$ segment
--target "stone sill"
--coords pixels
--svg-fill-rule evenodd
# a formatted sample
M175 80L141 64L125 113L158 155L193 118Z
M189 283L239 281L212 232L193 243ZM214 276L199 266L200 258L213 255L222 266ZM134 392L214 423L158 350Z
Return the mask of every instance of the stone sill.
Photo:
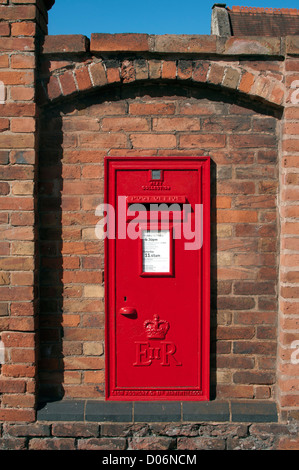
M124 402L88 400L63 400L55 402L49 402L46 404L40 405L37 411L37 421L63 421L106 422L137 423L146 422L161 422L165 423L174 422L178 423L187 422L198 422L263 423L274 423L278 422L278 416L275 402L249 401L236 401L184 402Z
M275 37L257 37L253 36L235 37L223 37L212 35L154 35L129 33L123 34L115 34L93 33L90 39L83 35L50 35L46 36L41 51L43 54L96 53L136 53L171 54L195 54L229 56L262 56L281 57L287 55L299 55L299 36Z

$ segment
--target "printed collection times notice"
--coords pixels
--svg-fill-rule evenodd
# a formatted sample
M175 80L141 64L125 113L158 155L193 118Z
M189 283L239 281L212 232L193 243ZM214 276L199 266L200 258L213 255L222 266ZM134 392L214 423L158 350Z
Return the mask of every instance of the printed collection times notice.
M142 246L143 272L148 273L170 273L170 231L168 230L153 230L149 231L143 231Z

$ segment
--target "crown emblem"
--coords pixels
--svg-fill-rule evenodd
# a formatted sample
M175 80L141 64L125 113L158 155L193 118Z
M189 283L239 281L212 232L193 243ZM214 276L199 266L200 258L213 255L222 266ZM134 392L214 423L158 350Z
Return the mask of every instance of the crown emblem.
M168 322L164 320L160 320L158 315L155 314L153 317L153 320L146 320L144 323L144 327L146 332L147 338L154 339L164 339L169 329L169 324Z

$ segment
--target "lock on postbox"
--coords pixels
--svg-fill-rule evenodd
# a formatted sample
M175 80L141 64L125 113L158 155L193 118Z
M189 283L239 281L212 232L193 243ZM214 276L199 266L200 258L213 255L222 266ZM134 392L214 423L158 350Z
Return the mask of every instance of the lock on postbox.
M210 157L105 157L105 194L106 220L105 243L106 374L106 400L209 400L210 325Z

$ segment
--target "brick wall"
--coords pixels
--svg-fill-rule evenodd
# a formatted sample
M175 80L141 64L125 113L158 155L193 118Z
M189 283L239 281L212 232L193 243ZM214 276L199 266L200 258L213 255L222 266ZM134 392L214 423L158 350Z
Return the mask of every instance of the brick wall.
M0 31L0 78L4 91L0 106L0 161L1 165L0 202L1 235L0 248L0 266L1 272L0 285L0 321L1 339L5 347L5 363L1 365L0 376L0 420L19 421L31 421L35 420L36 384L36 275L37 271L35 214L36 200L35 194L36 154L37 143L36 124L37 111L35 101L36 51L39 40L47 31L47 11L43 2L11 0L0 1L1 26Z
M154 85L146 87L133 86L119 92L119 99L115 101L115 90L72 103L44 113L42 124L39 191L41 226L40 234L41 252L41 310L40 315L42 360L40 365L42 389L47 397L62 394L69 398L104 397L104 333L103 244L95 237L96 207L103 201L103 155L210 155L213 161L212 180L212 365L213 388L217 398L243 398L274 399L273 387L275 383L277 302L277 219L276 202L278 186L278 152L277 148L279 121L276 111L260 106L260 111L241 105L224 94L188 87L182 90L177 86Z
M290 39L288 43L288 50L289 54L285 64L286 86L284 124L283 122L281 149L280 202L281 226L280 255L280 280L279 303L280 326L279 335L279 348L278 379L279 399L281 406L285 413L289 410L298 407L299 399L298 363L299 327L298 321L299 303L298 273L299 269L299 254L298 221L299 213L298 209L299 159L299 142L298 138L299 122L299 62L298 58L299 52L297 41Z

